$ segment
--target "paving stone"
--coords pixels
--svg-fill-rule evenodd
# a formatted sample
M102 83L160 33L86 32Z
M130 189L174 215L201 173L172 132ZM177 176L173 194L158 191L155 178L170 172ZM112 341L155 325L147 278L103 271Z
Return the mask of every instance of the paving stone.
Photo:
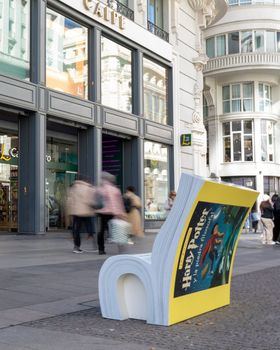
M280 288L279 268L271 268L266 270L237 276L233 279L231 305L169 327L148 325L143 321L134 320L116 321L102 318L98 307L78 312L33 322L26 323L25 326L49 330L60 330L65 333L72 333L116 340L131 343L142 344L151 347L158 347L177 350L186 349L194 349L198 350L212 349L231 350L242 349L251 350L255 349L264 350L279 350L280 338L279 328L280 316L278 305L278 296Z

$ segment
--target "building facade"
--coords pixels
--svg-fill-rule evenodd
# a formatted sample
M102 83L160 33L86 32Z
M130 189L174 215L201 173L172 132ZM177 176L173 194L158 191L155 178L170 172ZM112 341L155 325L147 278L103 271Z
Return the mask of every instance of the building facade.
M16 231L20 233L42 233L49 229L65 229L70 225L64 205L67 189L80 173L96 184L103 169L116 175L118 185L123 192L127 185L134 185L143 201L143 216L147 227L159 226L165 217L164 204L170 189L176 188L181 171L205 172L205 131L202 118L202 69L205 59L201 49L201 29L223 15L227 5L222 1L168 1L162 0L136 1L128 0L101 2L89 0L0 0L0 231ZM180 133L192 133L192 146L181 150ZM218 2L224 6L217 11Z
M280 124L279 93L280 23L279 18L280 10L279 1L264 1L260 2L252 0L244 1L230 0L228 11L222 19L204 31L206 50L209 60L204 70L204 114L205 124L208 131L208 173L227 181L258 190L261 194L266 193L271 195L280 191L280 155L279 148Z

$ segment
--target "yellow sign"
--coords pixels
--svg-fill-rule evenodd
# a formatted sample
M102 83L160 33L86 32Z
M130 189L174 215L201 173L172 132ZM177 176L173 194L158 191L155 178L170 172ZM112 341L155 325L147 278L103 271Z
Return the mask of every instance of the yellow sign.
M94 15L98 16L99 18L103 18L104 20L109 22L114 25L117 25L122 31L125 27L125 17L120 14L116 11L105 5L100 3L101 2L96 2L92 0L84 0L84 5L87 10L92 11Z

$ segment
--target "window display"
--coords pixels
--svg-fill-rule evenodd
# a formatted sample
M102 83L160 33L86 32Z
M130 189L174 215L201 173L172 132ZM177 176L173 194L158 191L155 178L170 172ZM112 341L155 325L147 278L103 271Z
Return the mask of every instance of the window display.
M163 220L166 216L166 212L164 208L164 205L168 197L169 180L168 163L168 149L165 145L148 141L145 141L144 158L144 175L145 197L145 220Z
M16 231L18 223L18 136L11 133L0 132L0 230L5 231Z

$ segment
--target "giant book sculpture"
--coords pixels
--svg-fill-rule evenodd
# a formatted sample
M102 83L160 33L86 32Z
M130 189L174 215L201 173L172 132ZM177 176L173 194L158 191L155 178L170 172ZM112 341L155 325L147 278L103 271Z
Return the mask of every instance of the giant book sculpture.
M152 249L152 253L135 255L119 255L108 258L102 266L99 276L99 294L101 309L103 317L120 320L130 318L146 320L149 324L170 325L217 308L230 304L230 287L233 264L239 234L246 218L258 195L255 191L222 183L212 182L192 175L182 174L177 196L173 207L168 217L157 236Z

